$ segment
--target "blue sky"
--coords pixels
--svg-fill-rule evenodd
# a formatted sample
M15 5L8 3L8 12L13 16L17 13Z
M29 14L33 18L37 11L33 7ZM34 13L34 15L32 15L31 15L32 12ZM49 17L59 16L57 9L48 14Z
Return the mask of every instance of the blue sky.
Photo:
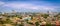
M12 12L12 10L14 10L20 12L36 12L45 11L49 11L60 12L60 0L0 0L0 11L3 12Z

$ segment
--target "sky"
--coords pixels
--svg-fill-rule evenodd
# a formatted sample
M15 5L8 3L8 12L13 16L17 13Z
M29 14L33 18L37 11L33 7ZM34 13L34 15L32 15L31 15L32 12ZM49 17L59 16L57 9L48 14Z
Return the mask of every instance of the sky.
M0 0L0 12L12 12L12 10L14 10L18 12L40 12L51 11L56 12L60 12L60 0Z

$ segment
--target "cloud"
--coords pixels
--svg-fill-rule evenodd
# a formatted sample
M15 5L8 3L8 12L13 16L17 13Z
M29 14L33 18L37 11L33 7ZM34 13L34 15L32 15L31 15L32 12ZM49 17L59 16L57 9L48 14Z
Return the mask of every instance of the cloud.
M3 8L4 7L8 7L16 9L22 9L20 8L31 9L42 9L40 8L47 10L53 9L53 7L45 6L40 6L32 4L26 3L7 3L9 4L4 4Z
M15 3L9 3L7 4L6 4L2 7L8 7L16 9L22 9L20 8L31 9L38 9L38 6L36 6L32 4L27 4L29 3L25 4L27 3L23 4L25 3L17 3L19 4Z
M6 3L0 1L0 6Z

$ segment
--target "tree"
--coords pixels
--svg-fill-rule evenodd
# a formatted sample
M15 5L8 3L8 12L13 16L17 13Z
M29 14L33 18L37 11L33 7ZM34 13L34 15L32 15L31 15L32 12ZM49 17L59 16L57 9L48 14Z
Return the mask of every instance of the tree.
M37 25L35 26L39 26L39 22L34 23Z
M46 14L41 15L45 18L46 18L50 15Z

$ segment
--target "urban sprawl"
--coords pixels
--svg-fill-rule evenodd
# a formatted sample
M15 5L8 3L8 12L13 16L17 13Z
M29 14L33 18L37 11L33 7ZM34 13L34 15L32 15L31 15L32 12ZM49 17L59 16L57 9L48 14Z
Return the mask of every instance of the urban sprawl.
M56 12L47 11L46 13L42 13L38 12L37 13L33 12L17 12L13 11L10 13L4 13L0 12L0 26L60 26L60 13Z

